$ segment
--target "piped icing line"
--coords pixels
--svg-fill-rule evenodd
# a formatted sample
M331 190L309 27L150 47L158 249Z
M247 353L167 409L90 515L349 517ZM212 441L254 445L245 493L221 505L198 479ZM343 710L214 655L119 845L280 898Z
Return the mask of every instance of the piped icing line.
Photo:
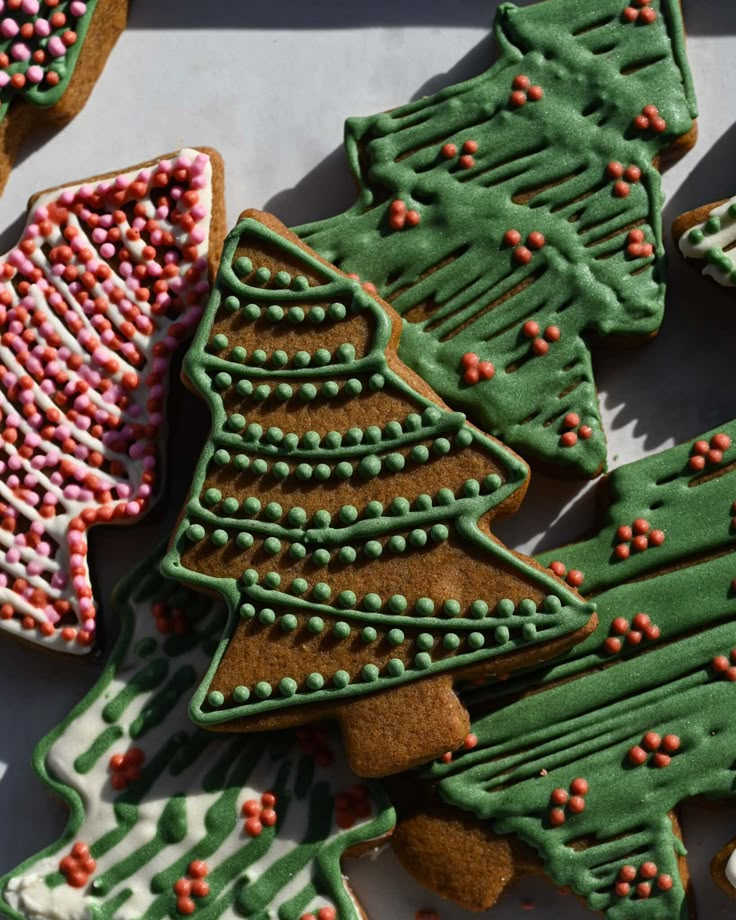
M725 868L725 876L730 885L736 890L736 851L733 852L729 858Z
M19 97L42 108L52 106L59 101L69 86L92 20L97 10L99 0L5 0L0 11L0 120L4 118L13 100Z
M116 601L122 620L121 635L100 681L63 723L38 745L33 761L44 783L70 805L69 825L59 841L0 879L0 912L16 920L148 920L186 916L280 920L359 920L363 915L344 881L339 861L346 850L384 837L393 828L394 814L383 791L376 783L359 783L340 759L333 736L324 729L311 730L319 739L291 735L234 737L193 728L187 712L187 692L204 666L225 622L223 605L163 579L158 572L160 554L141 564L118 591Z
M164 573L226 597L230 612L226 633L192 702L194 720L208 725L313 703L334 703L454 670L489 663L510 652L541 647L585 627L594 609L555 576L509 550L489 534L489 520L523 487L527 467L510 451L416 389L406 369L389 359L392 319L371 293L262 221L246 216L227 237L213 298L185 361L185 375L208 403L212 417L211 437L200 459L189 499L164 564ZM409 593L408 567L419 565L425 575ZM292 673L283 673L283 650L295 642ZM313 656L319 667L299 670L303 656ZM427 493L413 482L431 474ZM455 572L452 597L444 574ZM224 677L230 658L238 663Z
M471 689L465 698L472 707L492 701L497 711L472 721L477 743L425 771L445 800L489 822L494 832L518 834L538 851L555 884L569 886L608 918L663 920L682 915L687 901L676 859L685 853L668 816L685 800L698 795L731 799L734 787L733 763L734 731L728 726L736 677L736 490L736 422L730 422L689 442L613 471L608 481L610 500L600 532L590 539L540 555L539 561L559 572L579 571L584 595L595 597L600 625L594 633L551 665L503 683L510 704L498 710L498 693ZM582 808L570 810L570 783L580 777L590 784Z
M531 460L557 465L574 474L593 477L605 465L606 449L587 338L649 337L662 321L664 298L661 180L654 164L662 152L691 130L696 112L691 78L685 55L680 0L654 0L629 18L619 0L590 4L548 0L521 8L503 3L495 19L500 58L485 74L373 117L349 119L346 126L346 152L361 189L357 203L344 214L297 228L304 240L337 267L371 282L405 320L399 355L452 406ZM571 414L580 420L572 429L564 424ZM468 370L474 356L483 373Z
M133 521L146 511L156 495L160 441L172 353L197 324L209 293L208 258L214 196L212 163L208 153L186 148L179 153L120 174L47 192L33 199L21 242L0 260L0 598L0 629L59 651L82 655L93 646L97 614L88 571L86 530L97 523Z
M681 236L678 243L681 253L687 258L705 261L702 273L726 287L736 286L736 262L731 252L736 242L736 196L727 202L713 209L706 220L698 224Z

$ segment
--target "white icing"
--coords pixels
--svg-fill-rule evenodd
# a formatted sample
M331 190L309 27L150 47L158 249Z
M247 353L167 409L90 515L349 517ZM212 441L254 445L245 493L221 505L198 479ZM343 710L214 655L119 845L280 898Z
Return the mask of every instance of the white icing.
M268 736L206 734L192 725L188 712L188 693L185 689L160 724L148 728L138 740L130 737L130 727L145 713L158 693L185 668L198 675L206 668L208 657L199 644L184 653L166 659L152 610L152 599L132 603L133 631L125 656L106 689L61 733L46 755L46 768L53 778L77 791L84 805L84 817L72 841L30 869L26 875L12 879L5 893L6 901L28 920L88 920L92 905L106 902L126 891L130 894L116 911L114 920L141 920L159 896L151 892L151 881L185 856L197 855L197 846L207 837L206 820L211 807L222 800L223 791L205 791L202 780L224 761L231 775L238 764L239 745L248 745L255 762L245 785L239 788L231 816L235 826L214 854L205 856L210 873L245 849L252 842L244 830L243 803L272 790L281 771L287 771L285 788L276 807L281 826L265 853L243 872L253 881L264 877L306 837L312 790L319 784L327 784L332 795L348 792L357 781L337 752L334 763L326 767L315 766L313 784L297 792L299 750L271 747ZM120 842L98 858L96 870L84 889L72 889L66 883L48 890L44 878L58 869L60 860L69 853L74 842L83 841L94 850L94 843L119 826L113 807L118 794L111 786L110 756L135 746L144 750L148 764L179 735L207 737L207 744L188 768L174 775L168 767L161 770L139 806L137 820ZM105 709L129 684L132 677L153 660L167 660L168 672L159 687L132 698L115 724L124 730L124 736L111 745L87 772L81 773L74 767L80 757L111 723L102 716ZM182 841L161 846L135 872L134 881L124 877L102 897L93 896L92 882L157 840L157 827L164 809L174 796L185 794L187 833ZM200 636L219 636L223 625L223 609L205 596L189 594L185 607ZM287 879L266 910L266 917L277 920L279 908L311 884L312 865L308 859L305 866ZM373 818L358 818L354 826L363 841L370 840ZM143 638L156 640L156 651L142 659L134 649ZM346 833L336 826L334 815L324 845L338 841ZM305 909L313 912L333 902L321 893ZM340 914L340 920L357 920L361 915L356 905L353 915ZM235 911L224 910L223 920L241 916ZM150 571L155 573L159 560L151 561ZM335 873L336 884L343 885L341 874ZM229 889L240 882L236 876Z
M727 863L725 869L725 876L729 883L736 889L736 850L734 850Z
M42 874L35 873L10 881L9 889L18 910L29 920L89 920L90 916L84 895L78 889L65 885L50 889L45 883Z
M722 222L720 230L710 233L705 230L707 221L699 224L681 236L679 243L680 250L687 258L703 260L707 259L711 250L717 250L724 263L729 263L731 268L727 271L709 261L703 270L703 274L711 277L724 286L731 287L736 286L736 264L730 250L725 252L726 248L736 243L736 218L729 213L731 206L736 204L736 197L710 211L709 219L716 217ZM703 234L702 240L697 241L697 234ZM696 242L691 238L694 232L696 236Z
M90 628L90 614L80 607L79 588L69 574L74 547L68 542L69 524L86 509L97 507L91 493L70 496L39 463L49 459L49 470L57 472L49 458L62 453L60 442L41 438L30 459L20 457L14 444L0 440L0 503L14 508L19 519L43 528L42 540L51 547L48 556L40 556L33 548L15 544L16 538L11 532L0 529L0 606L7 604L21 616L30 616L38 625L53 624L55 630L47 637L37 629L25 629L18 616L0 620L0 627L29 641L74 654L85 654L91 646L65 640L56 626L51 605L60 600L69 602L75 629ZM85 362L79 370L66 368L70 388L85 380L86 368L93 367L118 386L125 373L137 373L141 383L130 395L130 404L123 412L116 404L115 389L106 395L91 385L85 395L95 410L107 413L113 421L102 427L119 431L132 423L146 420L146 402L151 393L144 382L155 364L154 349L167 338L172 320L155 316L149 303L137 300L129 278L122 277L117 260L107 263L100 250L104 249L77 215L70 211L66 223L76 229L83 246L90 249L97 264L107 264L112 273L108 281L138 307L153 328L149 335L139 330L129 338L144 360L137 368L123 352L111 352L102 343L100 352L118 361L118 371L111 373L94 364L86 336L102 338L65 278L53 272L45 250L37 245L27 258L42 271L43 280L63 299L69 313L83 328L75 332L48 306L47 297L37 283L30 286L28 295L47 316L51 332L59 337L60 347L82 356ZM77 444L119 462L123 471L113 476L94 469L81 460L75 462L96 475L112 495L113 504L137 502L148 508L150 488L142 482L150 458L119 453L64 414L60 421L68 427ZM28 373L12 348L0 342L0 414L18 416L19 443L41 433L19 413L2 380L8 370L16 379ZM196 189L204 215L195 224L205 238L196 246L197 258L207 257L213 200L212 166L208 156L187 147L168 161L181 157L191 162L198 158L203 165L201 188ZM35 491L55 497L57 514L47 519L40 515L31 498L5 486L12 474L22 480L31 475L38 481ZM38 221L38 215L88 185L81 183L41 195L34 203L27 220L26 229ZM115 332L126 319L122 311L106 294L99 279L89 290L90 298L104 297L108 303L107 316ZM127 219L117 224L131 264L143 262L144 239L128 240L125 232L132 228ZM38 604L11 589L15 579L24 579L31 588L42 592L46 604ZM189 326L196 322L204 302L204 296L198 305L186 307L175 321ZM55 407L52 395L35 386L33 400L42 412ZM186 242L187 233L168 219L157 218L162 230L171 232L179 244ZM45 241L49 248L67 244L61 228L55 222ZM140 176L141 169L133 169L95 187L110 187L116 182L130 183ZM0 276L0 289L16 307L20 299L10 281ZM17 248L0 258L0 264L12 264L21 251ZM156 217L156 209L149 197L142 200L148 218ZM91 584L85 556L81 578L84 589ZM181 261L178 275L182 278L192 263ZM162 438L162 418L154 443ZM43 341L48 333L38 330L38 341ZM8 557L12 549L21 557L16 560ZM160 397L165 398L165 374ZM72 264L84 265L76 256Z

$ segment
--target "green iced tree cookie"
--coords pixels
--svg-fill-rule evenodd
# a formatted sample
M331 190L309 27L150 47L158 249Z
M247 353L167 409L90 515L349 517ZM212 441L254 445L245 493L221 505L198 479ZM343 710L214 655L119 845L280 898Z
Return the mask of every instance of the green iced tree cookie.
M736 695L736 624L734 488L736 421L695 441L616 470L608 480L611 502L601 531L591 539L544 555L540 560L560 572L573 567L585 575L583 591L596 599L600 627L550 668L508 683L503 689L515 702L472 723L478 747L428 771L446 801L474 814L494 833L514 833L536 850L556 885L566 885L611 920L668 920L688 917L686 891L678 868L685 851L670 818L671 812L690 797L732 798L735 782L736 729L730 722ZM468 700L476 706L499 700L480 690ZM531 688L538 691L519 700L519 694Z
M43 782L70 807L70 820L62 838L0 880L0 914L18 920L93 918L97 920L179 920L181 916L258 920L360 920L364 915L342 877L340 863L343 853L384 837L393 827L393 813L383 792L374 784L359 784L342 762L328 732L320 730L309 736L217 736L192 726L187 710L187 697L219 637L227 614L222 604L162 578L158 573L160 554L144 562L118 591L123 630L103 675L90 693L37 748L34 764Z
M231 612L226 632L192 706L197 723L250 729L280 727L330 715L339 718L355 770L378 776L458 746L467 733L467 717L452 690L453 679L503 673L560 652L587 633L592 610L571 588L529 559L511 552L490 534L492 517L515 510L525 491L526 467L513 453L438 403L429 389L395 358L398 321L369 291L317 258L270 217L246 215L227 239L215 291L185 366L186 378L208 402L213 421L210 440L202 454L191 493L165 563L165 573L226 597Z
M683 149L693 141L695 103L684 47L680 0L659 0L629 7L624 0L590 3L549 0L530 7L500 6L496 26L500 57L487 73L385 114L347 121L345 146L361 191L357 203L344 214L298 228L300 236L330 261L372 283L405 320L399 355L453 407L465 410L475 422L529 458L573 475L594 476L605 466L606 454L588 343L599 338L629 342L656 334L663 316L664 284L659 159L674 144Z

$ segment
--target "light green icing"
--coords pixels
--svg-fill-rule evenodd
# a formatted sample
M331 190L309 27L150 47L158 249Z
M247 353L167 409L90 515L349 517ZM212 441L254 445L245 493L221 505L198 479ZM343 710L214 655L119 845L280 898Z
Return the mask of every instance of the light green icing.
M680 0L656 0L648 7L658 14L651 26L623 20L624 0L548 0L529 7L500 6L495 24L500 58L485 74L374 117L349 119L346 128L347 155L360 187L359 201L344 214L298 228L299 235L330 261L372 283L405 319L399 355L453 407L464 409L479 425L528 457L564 467L567 472L592 477L605 464L606 452L587 341L588 337L648 337L662 321L664 294L661 185L652 160L692 127L696 112L692 82L685 56ZM527 320L560 328L562 335L543 356L536 356L521 329ZM525 246L529 233L541 231L547 242L526 264L518 264L503 234L518 229ZM469 352L495 365L494 378L472 385L464 383L461 359ZM613 161L642 171L627 197L617 197L606 167ZM521 74L543 90L543 97L517 108L510 102L513 80ZM632 121L647 105L656 105L667 126L662 133L635 129ZM563 447L564 417L574 411L593 436ZM420 215L420 224L396 230L390 224L391 206L398 200ZM628 232L640 228L655 249L650 257L627 254ZM465 141L477 142L473 168L463 168L460 159ZM445 144L454 144L458 154L448 158L440 153Z
M497 711L472 721L479 747L460 755L449 765L437 764L427 770L448 802L470 811L502 833L515 833L537 850L556 885L567 885L610 920L668 920L690 916L675 857L682 851L667 814L692 795L731 799L736 783L734 756L736 733L731 716L736 700L736 684L714 666L714 658L729 657L736 646L736 593L734 589L736 469L736 422L731 422L689 443L618 469L609 478L610 503L602 529L593 538L539 556L544 566L556 561L585 573L583 592L595 598L600 625L585 641L553 663L499 687L513 702L498 710L498 693L470 690L465 701L478 708L491 701ZM617 894L614 887L622 865L639 866L649 859L674 882L666 892L653 885L651 898ZM591 784L584 812L568 817L561 827L549 826L550 793L581 776ZM678 735L681 744L668 767L654 767L650 752L646 766L631 765L627 752L649 732ZM619 560L614 548L622 542L618 528L642 519L665 534L664 542ZM617 618L632 622L643 612L659 632L632 645L614 629ZM691 465L709 449L722 449L699 470ZM621 651L605 648L606 639L621 638ZM542 684L548 688L519 700L519 694ZM592 841L586 848L572 848L582 838Z
M292 736L219 736L193 727L187 711L187 693L178 692L174 703L140 740L133 742L134 724L140 713L159 709L160 686L140 678L139 644L153 642L152 659L159 674L202 670L207 649L222 631L227 612L220 603L182 588L158 575L160 552L130 575L117 594L122 623L121 635L99 682L63 723L40 743L34 755L35 768L50 790L69 804L69 825L60 840L0 879L0 914L18 920L39 916L39 905L57 920L136 918L140 920L177 920L181 917L173 887L193 860L205 861L210 894L194 899L197 916L293 920L331 905L342 920L359 920L363 915L344 883L339 862L345 850L384 836L393 827L394 813L378 784L365 783L369 811L346 830L336 826L335 797L350 792L357 780L334 753L334 738L323 741L330 765L317 765L313 755L302 751ZM268 791L276 795L277 824L252 837L244 831L243 803ZM98 865L83 888L70 887L58 866L77 841L86 843ZM110 756L136 746L145 753L141 778L119 791L111 786ZM160 602L186 611L187 631L178 645L160 637L152 610ZM113 726L105 702L109 696L129 701L116 712Z
M491 515L525 482L526 465L499 443L467 425L462 415L440 408L418 393L390 367L386 353L391 331L390 319L370 293L256 220L246 219L227 238L215 292L185 363L187 377L206 398L212 415L212 433L199 462L189 501L164 564L164 573L224 595L233 614L208 672L194 698L191 712L198 723L211 724L300 704L338 700L481 663L508 652L530 649L583 628L593 609L555 579L516 556L478 527L478 519ZM308 316L317 304L340 302L347 305L344 323L362 319L372 335L363 354L347 342L335 351L348 356L320 369L289 365L277 373L298 388L300 380L329 374L331 379L381 380L381 392L411 404L405 419L386 419L383 429L368 425L361 438L330 431L324 437L297 429L294 446L284 446L285 438L267 439L268 419L233 433L227 419L252 411L248 396L236 405L231 392L224 394L213 384L225 368L235 379L273 380L273 369L234 364L211 348L224 322L234 322L231 312L220 308L233 295L264 310L276 300L286 310L296 303ZM359 663L354 674L328 680L322 688L307 681L308 673L280 674L297 680L298 690L288 696L275 692L277 680L261 688L258 673L237 682L256 689L245 703L227 697L223 706L212 707L208 696L231 639L238 629L259 629L239 612L245 602L254 605L261 623L271 625L285 613L296 620L294 635L301 638L313 618L332 623L333 644L376 633L376 641L357 642ZM556 598L557 605L541 604L535 613L504 616L509 638L503 643L487 640L499 625L493 579L488 580L488 594L464 610L458 601L444 597L420 598L377 592L386 586L381 570L386 557L423 552L429 567L434 553L451 539L519 580L521 592ZM250 457L250 471L266 457L298 470L308 460L327 471L320 494L325 506L307 516L295 474L273 483L278 492L278 515L253 495L243 500L243 514L227 516L221 503L210 502L212 489L204 484L216 468L219 483L225 482L214 456L223 449ZM232 266L238 250L247 245L252 253L262 246L323 280L303 292L262 288L237 278ZM442 443L433 467L442 488L409 501L400 492L408 484L402 478L391 501L378 502L373 491L375 469L360 470L367 460L381 468L381 485L398 475L401 465L389 458L403 457L421 442ZM381 668L370 682L360 679L361 670L368 675L390 630L428 629L440 639L448 631L462 637L457 649L440 644L441 654L411 648L405 670ZM229 569L227 578L205 573L189 535L195 522L209 532L228 531L233 539L221 551ZM456 482L441 479L443 465L465 450L489 462L490 472L480 483L461 475ZM331 499L331 472L342 462L352 464L360 481L354 507ZM330 580L337 565L354 575L353 590L334 590ZM316 430L331 408L317 406L296 423ZM328 643L321 643L324 675L334 674ZM235 534L252 533L254 546L240 550ZM281 586L276 569L287 564L300 578L287 577ZM362 407L370 406L370 387L364 387ZM259 330L259 341L267 352L269 335ZM489 611L482 619L473 614L482 608Z

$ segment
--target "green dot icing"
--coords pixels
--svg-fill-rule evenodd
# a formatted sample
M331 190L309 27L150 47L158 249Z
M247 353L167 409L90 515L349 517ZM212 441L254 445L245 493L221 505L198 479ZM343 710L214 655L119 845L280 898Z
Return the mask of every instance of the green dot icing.
M498 602L497 608L497 612L500 617L508 617L513 615L515 610L515 604L509 599L503 599Z
M424 671L429 670L432 665L432 657L426 652L421 652L414 657L414 664L417 669Z
M389 677L396 678L403 676L405 672L405 666L403 661L399 659L390 659L386 666L386 672Z
M246 703L250 697L250 690L246 687L241 685L234 688L233 693L233 699L236 703L241 704Z
M324 686L325 682L324 677L319 673L313 672L308 675L306 682L307 688L312 691L321 690Z
M235 270L238 275L243 276L249 275L253 270L253 266L252 261L247 257L243 256L236 259L234 265Z
M287 614L280 618L280 627L285 632L292 632L297 629L298 625L297 617L292 614Z
M247 603L240 606L240 616L244 619L251 619L255 616L256 612L256 608L251 603Z
M370 280L404 320L399 355L451 405L466 411L482 430L492 431L518 452L584 477L596 475L606 461L605 439L597 435L571 449L561 442L555 421L572 411L601 429L587 336L635 339L655 333L663 317L661 179L653 164L675 139L690 132L696 113L693 84L684 50L682 14L675 0L655 0L651 8L658 15L650 24L624 18L625 0L570 4L569 0L548 0L527 6L500 5L494 25L501 53L487 72L376 116L349 118L345 132L346 154L360 186L359 202L342 214L296 228L303 240L345 271ZM562 331L544 355L538 357L520 331L527 320ZM639 165L642 175L625 198L617 196L606 167L613 162ZM392 201L411 206L421 190L420 224L393 230L387 219ZM469 352L494 363L494 378L475 384L466 381L460 361ZM531 232L543 233L545 245L520 261L503 236L516 228L525 247ZM654 248L652 256L637 259L626 251L631 227L640 228ZM516 106L511 102L514 78L523 75L544 94ZM663 116L662 131L637 129L632 120L648 105L656 105ZM478 145L468 162L462 147L468 139Z
M204 493L203 499L205 504L210 506L215 505L222 500L222 494L219 489L211 488Z
M293 678L285 677L279 682L278 691L282 697L290 697L294 696L298 688L298 684Z
M528 599L522 599L519 604L519 614L526 616L531 616L537 612L537 605L534 600Z
M449 672L457 679L492 662L500 653L493 632L500 626L498 572L517 598L559 595L561 608L533 617L539 635L531 641L510 618L511 635L502 653L535 651L554 641L561 650L588 623L593 609L569 588L489 536L487 526L499 509L513 505L525 483L528 468L509 449L467 424L463 416L434 403L395 359L391 323L380 302L327 264L254 218L246 218L229 234L213 295L185 363L188 382L208 399L213 425L164 569L167 575L223 596L234 612L251 605L252 616L231 616L221 642L209 649L210 664L191 705L194 722L210 727L294 708L323 702L333 705L379 690L379 682L359 679L364 666L373 665L395 685ZM275 276L281 268L311 280L305 289L254 284L253 272L244 283L232 273L232 259L245 250L256 266L267 263ZM214 328L245 344L252 360L237 367L207 347ZM223 685L218 677L228 657L227 685L248 687L250 698L239 704L230 693L217 711L206 705L206 693ZM208 553L193 545L186 533L197 524L209 535L219 530L231 535L227 552ZM221 306L229 295L259 308L257 330ZM387 670L386 651L399 645L420 657L403 672ZM211 383L219 373L229 373L237 383L222 395ZM346 651L357 656L351 681L339 678ZM402 574L405 565L427 573L418 586ZM308 644L314 655L282 657L296 644ZM300 691L288 697L278 689L283 679L294 679ZM220 469L211 459L220 449L236 459ZM208 505L204 497L212 487L229 497ZM306 683L313 670L324 676L324 686L314 689ZM352 304L342 319L326 304ZM417 496L417 461L422 460L423 492ZM268 388L269 398L254 404L255 389ZM227 420L241 414L244 427L234 430ZM230 496L237 496L241 507L225 511ZM474 647L468 639L471 629L484 639ZM266 697L255 691L263 682L273 689ZM339 339L327 323L343 323ZM471 448L460 460L457 447L466 443ZM423 221L431 222L430 208L422 206ZM494 490L485 485L494 474L499 480ZM293 357L281 368L281 350ZM308 405L299 398L315 388ZM334 337L319 341L322 327ZM310 911L296 904L295 916ZM293 352L298 337L305 350ZM302 313L309 327L296 323Z
M218 708L224 704L225 698L221 691L211 691L208 696L208 701L210 705L214 708Z
M457 649L460 645L460 639L457 634L451 633L447 633L443 638L442 644L445 649L453 651Z
M401 645L405 640L405 635L403 631L399 629L395 628L390 630L387 634L387 640L391 646L396 646Z
M375 664L367 664L362 668L361 675L362 679L367 682L372 682L377 680L380 675L380 670Z
M224 530L218 529L212 533L210 538L213 545L219 548L223 547L229 542L229 534Z
M500 644L504 644L509 641L510 635L510 631L508 627L504 626L498 626L494 632L494 637L496 641Z
M350 676L345 670L338 670L334 675L332 679L333 685L338 689L345 689L350 683Z
M203 526L198 524L193 524L188 527L186 533L187 538L192 542L197 542L201 540L205 537L206 532Z

